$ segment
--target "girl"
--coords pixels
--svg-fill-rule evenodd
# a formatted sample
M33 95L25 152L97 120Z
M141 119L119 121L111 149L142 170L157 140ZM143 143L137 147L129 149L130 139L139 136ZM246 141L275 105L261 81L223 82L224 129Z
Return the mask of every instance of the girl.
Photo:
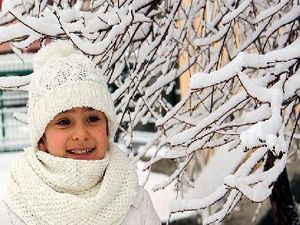
M75 50L71 42L63 41L57 41L43 48L37 53L34 63L34 75L29 86L28 117L31 139L31 145L19 159L13 163L7 185L7 193L4 199L0 204L0 216L2 225L125 225L156 225L161 224L148 194L142 187L138 186L138 180L135 168L131 162L119 149L117 145L112 141L118 125L112 98L106 86L101 80L97 70L95 64L82 54Z

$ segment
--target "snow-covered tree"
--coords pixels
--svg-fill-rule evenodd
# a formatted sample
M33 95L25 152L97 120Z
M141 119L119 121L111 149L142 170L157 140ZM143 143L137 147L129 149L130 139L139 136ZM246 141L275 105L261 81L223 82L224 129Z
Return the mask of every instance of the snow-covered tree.
M299 130L299 111L297 107L299 103L300 74L299 69L300 48L299 29L300 6L298 1L294 0L271 1L267 0L193 0L189 1L173 0L93 0L89 1L61 0L5 0L0 15L0 43L10 43L12 50L21 57L21 50L38 41L42 44L55 39L70 39L76 47L96 62L104 79L111 86L123 133L120 137L129 136L138 123L155 122L158 129L154 137L136 156L137 161L153 146L157 146L157 152L147 164L145 170L162 159L173 159L178 167L165 183L158 185L156 189L163 188L173 182L180 183L191 183L196 179L193 174L187 172L188 168L197 164L197 158L202 151L214 152L223 151L234 152L236 156L231 163L234 170L232 174L224 178L224 182L216 191L202 199L186 200L184 197L173 205L172 212L205 209L218 202L223 206L209 216L204 218L204 224L222 221L228 215L244 195L254 202L262 202L278 189L276 185L281 173L286 178L285 166L289 157L297 152L297 145L293 138ZM189 90L176 105L169 104L168 97L182 76L190 77ZM26 88L31 76L27 77L3 79L0 85L4 88ZM299 224L299 218L292 199L287 223L277 222L279 224L290 224L292 220ZM164 146L170 147L165 153L159 153Z

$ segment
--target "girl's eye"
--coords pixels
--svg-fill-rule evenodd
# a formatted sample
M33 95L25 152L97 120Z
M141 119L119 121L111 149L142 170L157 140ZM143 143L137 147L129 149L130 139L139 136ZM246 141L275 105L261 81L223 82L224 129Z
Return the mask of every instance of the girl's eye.
M91 115L93 116L90 116L86 119L88 120L86 121L91 123L99 121L101 119L96 115Z
M63 119L59 120L56 124L58 125L65 126L70 125L71 121L68 119Z

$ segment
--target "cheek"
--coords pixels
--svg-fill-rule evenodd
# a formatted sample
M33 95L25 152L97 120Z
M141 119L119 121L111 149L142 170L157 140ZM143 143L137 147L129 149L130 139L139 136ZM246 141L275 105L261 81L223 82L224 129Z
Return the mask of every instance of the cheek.
M106 129L96 129L94 133L94 137L97 141L97 142L102 144L103 145L107 145L108 141L108 137Z
M108 138L107 131L103 129L96 131L96 135L99 137L103 140L107 140Z
M45 133L45 140L46 146L48 149L48 151L56 151L57 149L61 149L61 147L65 145L67 139L65 134L60 132L52 132L50 131Z

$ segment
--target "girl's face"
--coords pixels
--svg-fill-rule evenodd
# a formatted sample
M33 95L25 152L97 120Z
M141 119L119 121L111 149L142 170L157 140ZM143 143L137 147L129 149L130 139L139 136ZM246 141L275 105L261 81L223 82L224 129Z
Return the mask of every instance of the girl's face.
M108 147L108 138L107 123L105 115L103 112L91 108L81 107L77 107L59 114L47 125L44 135L39 144L40 150L47 152L55 156L67 158L86 160L98 160L104 158Z

